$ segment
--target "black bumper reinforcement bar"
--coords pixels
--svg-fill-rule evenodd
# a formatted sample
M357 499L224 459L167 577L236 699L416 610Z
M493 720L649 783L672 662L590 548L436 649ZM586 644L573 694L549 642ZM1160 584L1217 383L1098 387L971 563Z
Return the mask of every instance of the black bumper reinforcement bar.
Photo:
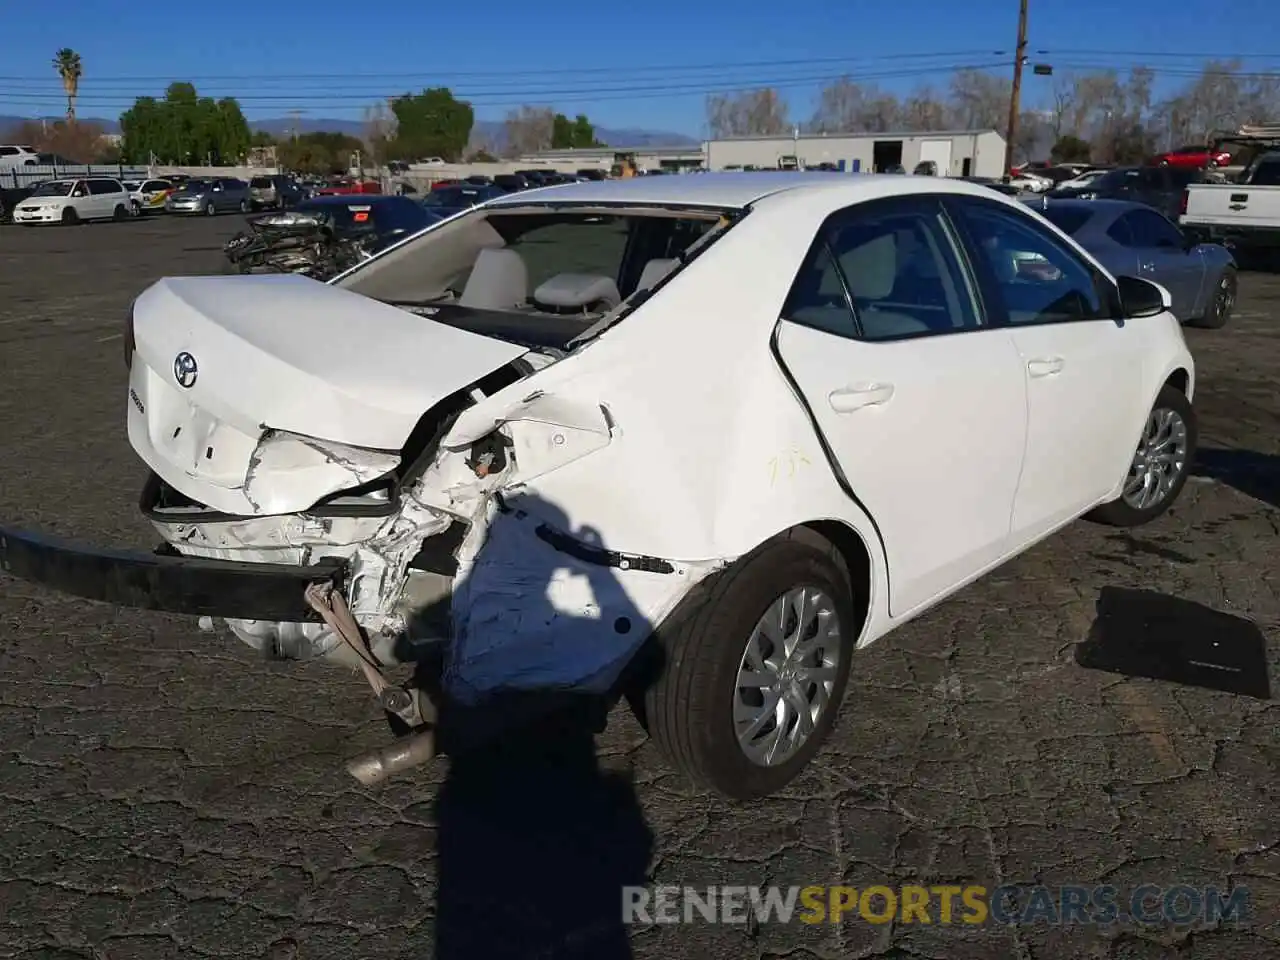
M216 560L183 556L170 551L151 553L98 547L19 529L0 527L0 572L82 598L126 607L192 615L272 621L306 622L319 619L304 597L305 588L314 583L331 583L340 589L345 585L346 563L329 559L307 566Z

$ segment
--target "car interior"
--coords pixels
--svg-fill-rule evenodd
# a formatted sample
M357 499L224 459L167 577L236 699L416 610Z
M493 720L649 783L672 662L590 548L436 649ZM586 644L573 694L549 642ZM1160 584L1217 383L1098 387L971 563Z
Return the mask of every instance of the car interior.
M879 340L950 331L974 325L972 309L965 306L964 279L953 275L923 217L911 215L864 221L833 232L808 268L802 271L784 314L788 319L843 336ZM851 315L845 295L846 283L854 310Z
M605 209L563 212L534 207L480 212L444 223L338 282L345 288L447 324L533 347L563 349L628 304L632 305L680 267L683 259L715 232L721 214L667 210Z

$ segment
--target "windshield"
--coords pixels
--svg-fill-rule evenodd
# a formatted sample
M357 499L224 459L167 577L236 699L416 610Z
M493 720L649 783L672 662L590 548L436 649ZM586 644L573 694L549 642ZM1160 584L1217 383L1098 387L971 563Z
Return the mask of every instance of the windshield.
M1107 173L1107 171L1089 171L1082 173L1075 177L1070 181L1073 185L1093 184Z
M69 196L74 185L75 181L49 181L38 186L30 196L37 197L64 197Z
M1137 184L1139 171L1135 169L1117 169L1106 173L1087 185L1090 189L1100 191L1112 191L1119 190L1125 187Z
M474 188L447 187L431 191L427 198L423 200L424 205L435 207L466 207L475 205L487 198L481 188Z
M212 186L212 182L203 180L194 180L184 183L178 192L190 194L199 194L208 191Z
M1043 216L1068 235L1074 235L1092 218L1092 212L1074 207L1055 207L1050 205L1040 211Z
M270 177L253 177L249 185L253 188L270 188L275 185Z
M431 215L417 202L407 198L388 198L376 203L362 203L353 198L351 203L341 203L306 201L295 207L298 212L316 216L329 222L338 234L348 231L371 230L378 234L417 232L438 218Z

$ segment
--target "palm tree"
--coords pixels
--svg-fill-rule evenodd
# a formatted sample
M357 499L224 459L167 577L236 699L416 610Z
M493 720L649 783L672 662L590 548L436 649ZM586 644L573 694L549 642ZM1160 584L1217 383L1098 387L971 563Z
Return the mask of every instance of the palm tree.
M79 54L70 48L63 48L57 51L53 60L53 65L60 77L67 100L66 116L69 123L75 123L75 101L83 71L81 58Z

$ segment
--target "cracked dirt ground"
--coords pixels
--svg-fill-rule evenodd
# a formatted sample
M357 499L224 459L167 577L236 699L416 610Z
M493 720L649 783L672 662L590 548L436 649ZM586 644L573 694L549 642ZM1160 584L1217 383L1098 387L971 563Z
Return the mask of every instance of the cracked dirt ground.
M1081 667L1074 661L1102 587L1142 587L1254 619L1270 642L1264 661L1276 672L1280 625L1280 278L1245 275L1236 319L1225 331L1188 333L1199 366L1204 466L1171 516L1130 536L1079 523L860 656L836 733L818 763L784 796L739 808L696 794L667 770L630 717L619 711L596 744L570 743L553 758L525 748L486 763L429 766L377 793L359 789L341 769L346 756L386 741L386 729L358 677L329 667L263 664L235 638L201 635L192 621L77 602L10 579L0 580L0 958L130 960L214 957L285 960L496 957L793 958L1272 958L1280 956L1280 714L1271 701ZM219 245L238 224L221 218L32 230L0 227L0 507L5 521L96 541L153 546L135 507L142 474L125 440L120 328L132 297L156 277L217 269ZM938 926L674 926L621 930L618 886L650 880L660 884L973 883L1247 884L1253 913L1246 926L1201 932Z

